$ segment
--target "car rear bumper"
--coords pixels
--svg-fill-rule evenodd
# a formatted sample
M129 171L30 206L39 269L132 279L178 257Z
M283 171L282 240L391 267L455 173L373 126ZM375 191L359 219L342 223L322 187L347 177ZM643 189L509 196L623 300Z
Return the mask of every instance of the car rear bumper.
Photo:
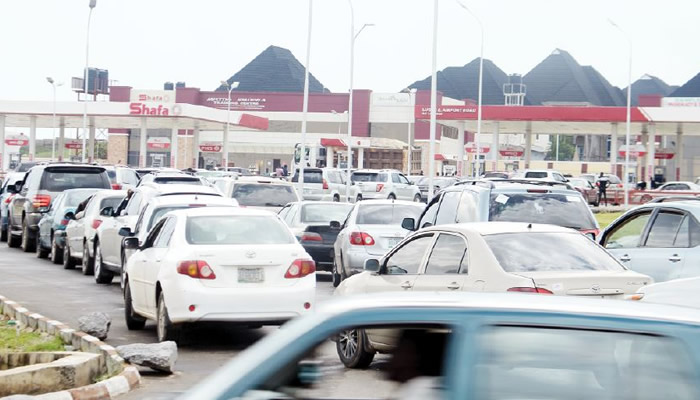
M333 258L331 254L333 250L333 244L314 245L302 244L307 253L311 256L314 261L315 261L317 270L326 271L332 271Z
M36 212L32 212L34 213L30 213L26 214L25 220L27 225L29 229L34 231L38 230L38 224L42 217L43 217L44 213Z

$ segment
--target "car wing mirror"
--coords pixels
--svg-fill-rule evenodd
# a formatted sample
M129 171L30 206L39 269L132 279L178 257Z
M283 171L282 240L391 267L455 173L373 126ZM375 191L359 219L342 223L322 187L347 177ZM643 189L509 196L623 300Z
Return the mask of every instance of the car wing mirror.
M74 219L82 219L84 216L84 212L82 211L74 215Z
M107 206L109 207L104 207L104 208L100 210L100 216L109 217L111 217L113 214L113 207L111 207Z
M128 237L134 236L133 235L133 233L129 227L121 227L118 232L119 236Z
M138 250L140 246L139 247L139 242L138 238L134 237L126 237L123 242L123 246L125 249L132 250Z
M76 218L75 214L71 210L64 215L64 219L69 221L71 220L75 220Z
M6 188L7 192L11 193L12 194L17 194L19 191L18 187L15 185L8 185Z
M402 228L411 231L415 231L416 229L415 227L416 223L414 218L412 218L408 217L403 219L401 224Z
M380 268L380 264L378 259L372 258L370 258L365 260L364 265L364 270L366 271L375 272L379 272Z
M330 221L330 228L333 230L341 230L341 223L338 221Z

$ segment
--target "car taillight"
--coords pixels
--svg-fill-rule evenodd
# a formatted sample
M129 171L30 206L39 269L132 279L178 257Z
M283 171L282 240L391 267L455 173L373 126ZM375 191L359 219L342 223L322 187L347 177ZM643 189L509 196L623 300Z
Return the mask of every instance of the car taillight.
M49 195L35 195L32 199L32 204L34 208L47 208L50 206L51 200L51 196Z
M513 287L506 290L509 292L516 292L531 293L544 294L553 295L553 292L543 288L523 287Z
M16 194L12 194L10 195L6 198L4 202L5 204L9 204L15 195Z
M323 187L324 191L325 189L329 189L329 187L328 183L324 178L322 182L323 183Z
M301 241L321 241L323 240L321 236L317 233L311 232L304 232L301 237Z
M371 246L375 244L375 242L371 235L364 232L352 232L350 236L350 243L353 245L364 245Z
M71 220L66 219L63 219L60 221L60 225L65 226L67 226L70 221Z
M94 218L92 222L91 227L96 230L96 228L97 230L103 221L101 219L97 218Z
M312 260L300 259L296 259L290 266L286 272L284 276L287 279L292 279L301 278L306 276L315 272L316 270L315 262Z
M111 185L111 186L113 190L120 190L122 189L122 185L120 184L115 184L117 183Z
M383 190L384 184L377 184L376 187L376 192L381 192Z
M177 268L177 272L195 279L216 279L216 275L209 265L205 261L199 260L189 260L180 262Z

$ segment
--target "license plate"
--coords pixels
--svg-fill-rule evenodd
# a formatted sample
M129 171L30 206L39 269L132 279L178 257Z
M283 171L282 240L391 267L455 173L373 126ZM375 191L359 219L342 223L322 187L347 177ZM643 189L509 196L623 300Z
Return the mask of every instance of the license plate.
M245 283L256 283L265 281L264 280L263 268L238 268L238 282Z
M402 239L403 238L388 238L387 240L389 250L390 249L396 246Z

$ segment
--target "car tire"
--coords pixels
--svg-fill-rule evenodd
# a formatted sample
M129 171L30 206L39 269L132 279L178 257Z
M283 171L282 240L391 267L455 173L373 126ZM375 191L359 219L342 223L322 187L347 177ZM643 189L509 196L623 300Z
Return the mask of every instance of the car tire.
M396 196L392 193L393 194L389 194L388 199L389 200L396 200Z
M341 282L341 277L338 271L338 267L334 256L333 259L332 280L333 287L338 287Z
M94 258L89 256L89 251L87 241L85 241L83 247L83 252L81 266L81 270L84 275L88 276L94 274Z
M63 254L62 249L59 248L56 242L55 235L54 237L52 234L50 255L49 256L51 261L55 264L62 264L63 260Z
M161 291L158 298L157 311L157 336L159 342L170 341L179 342L181 331L181 327L173 324L170 320L164 300L164 293Z
M32 240L31 234L29 228L23 220L22 227L21 246L22 252L29 253L35 251L36 240Z
M41 245L40 239L40 235L38 233L36 240L36 252L37 258L42 259L44 259L48 257L49 253L49 251L44 249Z
M95 280L97 284L109 284L113 281L114 275L112 272L104 268L104 264L102 261L101 247L98 241L95 247L94 270Z
M120 266L120 285L123 292L125 291L126 276L125 267L126 267L125 262L125 255L123 251L121 253L120 261L121 259Z
M8 228L0 228L0 242L6 242L8 238Z
M422 198L420 194L416 194L413 199L414 202L422 202Z
M130 289L127 284L124 292L125 312L125 320L128 330L140 330L144 328L146 323L146 319L136 314L133 310L133 302L131 294Z
M365 348L366 334L363 329L352 329L340 331L336 345L337 353L341 361L347 368L356 369L363 369L368 367L373 360L376 352L370 352Z
M356 200L356 202L358 202L362 201L362 195L357 195Z
M70 250L70 246L66 243L65 245L64 243L63 256L63 265L64 269L70 270L75 268L76 264L75 260L71 257Z

